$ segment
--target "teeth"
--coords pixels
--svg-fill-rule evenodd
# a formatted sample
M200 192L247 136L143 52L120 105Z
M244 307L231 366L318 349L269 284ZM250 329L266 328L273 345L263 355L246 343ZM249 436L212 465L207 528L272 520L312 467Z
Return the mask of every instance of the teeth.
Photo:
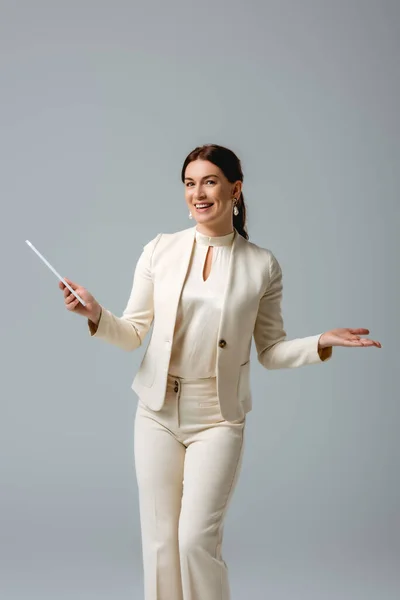
M197 209L198 208L205 208L209 206L211 206L211 204L207 204L209 203L205 204L197 204L195 205Z

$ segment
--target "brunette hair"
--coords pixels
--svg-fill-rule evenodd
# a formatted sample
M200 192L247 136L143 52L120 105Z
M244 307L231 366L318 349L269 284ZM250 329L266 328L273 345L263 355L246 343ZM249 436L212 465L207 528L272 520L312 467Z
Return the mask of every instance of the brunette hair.
M209 161L221 169L228 181L232 183L238 180L243 181L243 174L240 160L234 152L225 147L214 144L209 144L200 146L191 151L184 161L181 173L181 179L184 183L186 168L190 162L199 159ZM233 215L233 224L238 233L247 240L249 239L246 227L246 208L242 192L237 202L237 207L239 212L237 216Z

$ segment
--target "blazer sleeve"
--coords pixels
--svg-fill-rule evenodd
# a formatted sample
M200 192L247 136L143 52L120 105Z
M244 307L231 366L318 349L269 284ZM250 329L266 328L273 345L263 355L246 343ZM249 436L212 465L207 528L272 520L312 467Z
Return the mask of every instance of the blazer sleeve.
M269 273L269 284L267 289L260 300L254 331L254 338L259 362L267 369L294 368L306 365L320 363L332 357L332 347L322 349L321 353L318 352L318 341L322 334L290 340L286 340L281 308L282 298L282 270L274 255L270 252Z
M88 319L88 325L91 337L102 339L127 351L132 351L141 345L145 336L149 330L154 318L154 310L152 260L154 250L162 234L160 234L145 246L136 265L130 297L121 317L116 316L110 311L103 307L97 327Z

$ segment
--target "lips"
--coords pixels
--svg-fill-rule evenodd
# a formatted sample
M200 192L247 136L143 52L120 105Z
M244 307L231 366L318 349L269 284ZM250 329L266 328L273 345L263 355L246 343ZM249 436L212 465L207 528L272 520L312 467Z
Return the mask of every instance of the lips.
M204 212L210 209L213 205L213 203L199 203L195 204L195 207L198 212Z

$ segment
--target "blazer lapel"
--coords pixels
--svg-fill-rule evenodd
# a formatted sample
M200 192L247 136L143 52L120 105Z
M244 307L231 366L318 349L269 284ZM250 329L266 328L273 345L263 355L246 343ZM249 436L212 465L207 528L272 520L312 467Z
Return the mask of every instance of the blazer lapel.
M240 280L240 274L237 269L237 261L242 245L245 241L243 237L238 233L236 231L231 250L227 280L222 307L219 330L219 336L223 334L229 314L229 299L235 296L237 287L237 284L241 288L245 285L242 280L238 281L238 276Z
M241 306L242 297L246 294L246 273L241 261L242 253L246 240L238 233L236 233L232 247L230 258L227 281L221 314L217 343L224 339L225 344L219 347L217 353L217 362L216 367L218 388L220 393L220 382L223 381L228 395L235 394L237 382L235 378L232 374L237 366L237 363L240 358L239 345L240 340L237 339L237 320L240 315L237 308Z
M168 310L168 321L175 327L176 316L180 298L192 255L194 244L196 227L194 227L184 231L182 238L177 245L175 249L174 268L174 273L172 281L169 278L168 283L169 290L166 296L165 310Z

